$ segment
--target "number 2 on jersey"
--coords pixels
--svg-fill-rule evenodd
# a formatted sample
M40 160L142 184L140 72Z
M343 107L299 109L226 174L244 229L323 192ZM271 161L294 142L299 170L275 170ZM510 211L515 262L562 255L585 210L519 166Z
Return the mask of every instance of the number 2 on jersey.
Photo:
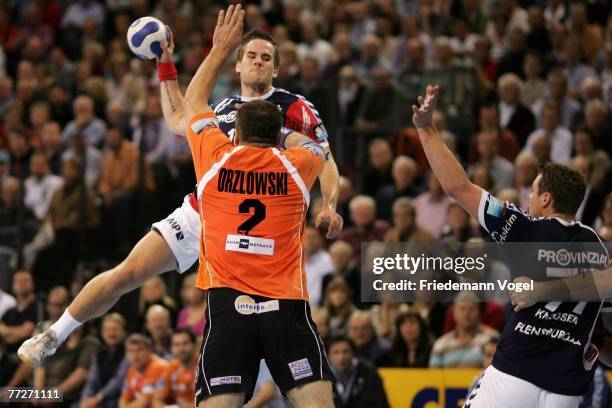
M239 212L242 214L249 214L251 209L253 208L255 213L250 217L238 227L238 233L248 235L253 228L265 219L266 215L266 207L260 200L256 199L244 199L239 206Z

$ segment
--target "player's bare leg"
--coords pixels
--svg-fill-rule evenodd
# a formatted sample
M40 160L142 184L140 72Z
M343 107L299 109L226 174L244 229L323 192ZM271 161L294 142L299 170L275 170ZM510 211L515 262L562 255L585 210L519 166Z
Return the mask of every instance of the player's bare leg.
M199 403L198 408L239 408L243 406L245 396L241 393L231 393L227 394L219 395L207 398Z
M72 302L62 317L48 330L28 340L20 347L18 354L23 360L28 361L35 365L39 365L45 357L54 353L76 327L85 322L100 316L108 311L122 295L140 286L149 278L176 268L176 262L174 256L165 240L157 232L151 231L140 240L132 250L126 259L114 268L100 274L88 282Z
M321 408L334 407L333 399L332 386L331 381L316 381L292 389L286 394L295 408Z

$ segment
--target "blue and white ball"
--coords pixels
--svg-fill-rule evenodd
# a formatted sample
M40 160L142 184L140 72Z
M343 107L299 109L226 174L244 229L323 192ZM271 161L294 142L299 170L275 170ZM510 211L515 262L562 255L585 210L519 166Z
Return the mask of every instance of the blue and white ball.
M135 55L142 59L150 59L159 58L162 53L161 41L169 41L170 34L163 23L159 20L153 17L148 16L137 19L132 23L127 32L127 38L128 46Z

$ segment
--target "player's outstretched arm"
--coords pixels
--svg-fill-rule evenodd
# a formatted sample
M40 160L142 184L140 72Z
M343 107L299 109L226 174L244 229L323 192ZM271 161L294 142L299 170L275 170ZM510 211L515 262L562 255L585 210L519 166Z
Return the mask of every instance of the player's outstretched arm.
M174 42L173 33L167 25L166 28L170 34L170 38L167 45L165 42L161 42L162 54L158 61L158 75L160 82L160 88L161 104L164 118L171 132L178 135L186 136L183 96L181 92L178 80L178 75L174 66L173 60Z
M416 128L425 153L432 170L440 182L443 189L448 195L460 203L469 214L478 220L478 209L482 193L482 189L471 182L461 165L443 141L433 122L433 116L436 106L439 87L428 84L425 97L419 96L418 101L420 106L413 105L413 122Z
M228 6L227 11L221 10L218 16L218 21L213 36L213 46L211 50L196 72L187 89L185 96L185 119L189 120L196 115L204 113L212 112L209 103L209 99L215 85L217 77L227 57L231 54L238 44L242 36L244 13L240 4Z
M604 270L585 273L567 277L538 282L534 282L532 291L511 292L511 298L515 311L521 310L531 306L537 302L546 301L558 300L579 302L586 301L604 301L612 298L612 267ZM529 282L531 279L524 277L515 278L515 282Z

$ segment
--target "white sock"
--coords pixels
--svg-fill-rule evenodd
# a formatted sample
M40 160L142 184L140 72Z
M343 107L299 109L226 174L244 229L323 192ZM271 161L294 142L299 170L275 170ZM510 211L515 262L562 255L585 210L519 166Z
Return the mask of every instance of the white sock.
M82 323L73 318L67 309L63 314L55 323L51 325L50 329L54 331L58 338L60 344L62 344L72 332L82 324Z

